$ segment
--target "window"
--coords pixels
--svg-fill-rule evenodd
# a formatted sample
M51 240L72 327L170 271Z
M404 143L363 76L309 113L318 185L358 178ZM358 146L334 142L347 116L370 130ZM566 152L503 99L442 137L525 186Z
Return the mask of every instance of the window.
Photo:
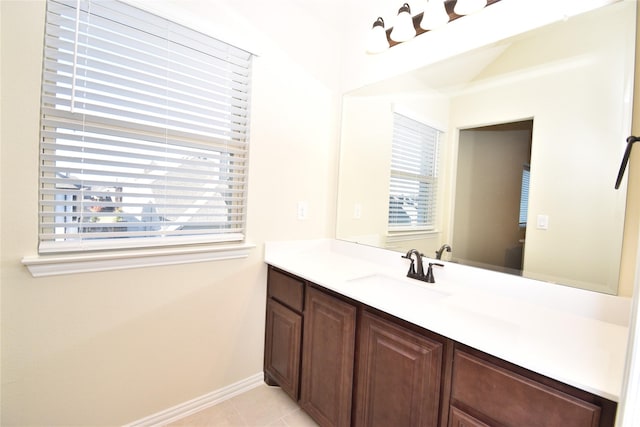
M429 126L400 114L394 112L394 118L389 205L389 227L391 231L414 230L431 230L435 228L437 193L437 174L439 142L442 132Z
M528 204L529 194L530 169L530 165L526 164L523 166L521 182L521 194L520 198L519 219L519 227L527 227Z
M40 253L172 245L189 243L243 241L246 215L246 182L248 162L249 96L252 54L126 4L111 0L48 0L41 109L39 248Z

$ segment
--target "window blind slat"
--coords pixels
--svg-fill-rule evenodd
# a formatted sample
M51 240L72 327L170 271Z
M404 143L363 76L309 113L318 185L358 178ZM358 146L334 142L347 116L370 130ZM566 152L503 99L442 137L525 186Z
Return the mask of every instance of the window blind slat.
M117 157L121 162L133 165L150 166L153 161L164 162L165 167L171 167L171 164L175 164L206 167L222 167L234 163L237 168L244 168L241 156L233 156L233 152L227 153L212 153L190 150L181 151L170 146L164 147L157 145L141 145L121 143L117 144L109 144L97 138L69 138L69 135L65 135L65 139L59 138L57 143L53 143L48 140L42 142L41 147L55 149L57 153L42 153L43 158L53 159L58 158L71 160L81 158L95 158L97 162L108 162L110 158ZM164 155L157 152L164 149Z
M243 239L246 210L246 188L251 54L220 41L115 0L48 0L43 70L40 175L40 252L93 250L199 242L237 241ZM76 5L80 5L80 21L76 24Z
M113 101L109 101L98 94L92 96L92 101L82 102L77 96L75 100L82 103L76 104L75 107L79 114L88 113L98 114L102 116L119 119L124 121L131 120L143 124L156 127L164 126L179 131L184 131L190 129L194 132L199 132L202 134L219 134L226 135L224 132L229 130L225 121L211 119L207 122L192 120L178 120L181 118L179 112L161 111L154 111L148 106L141 105L138 103L132 103L125 100ZM68 106L71 109L70 103L62 99L57 101L60 107ZM117 108L117 102L124 102L129 105L125 108ZM246 121L242 118L239 118L234 125L237 126ZM82 96L85 91L79 91L78 95ZM233 116L228 118L233 121Z
M130 139L139 144L152 143L165 143L172 146L180 146L206 150L215 145L244 153L247 145L246 137L247 129L240 124L232 124L227 128L216 132L202 133L189 132L173 129L164 129L137 122L128 122L124 128L120 120L101 117L87 117L83 120L78 120L73 113L62 110L55 110L43 107L42 123L45 132L53 132L54 136L60 133L65 133L65 138L71 131L80 132L87 136L100 135L108 139L113 145L121 144L123 139Z
M79 81L92 79L112 81L125 86L137 86L152 90L156 88L159 94L162 94L164 82L169 81L173 84L172 90L184 92L205 99L211 96L221 97L220 94L243 96L249 81L248 77L238 73L234 70L221 71L218 76L207 75L203 73L189 75L184 72L177 71L185 65L180 63L172 64L173 70L166 70L166 57L162 62L164 70L155 65L141 63L137 57L134 65L125 67L122 63L113 62L121 58L88 58L80 52L76 60L73 50L63 51L64 46L48 46L45 51L45 70L52 70L59 73L67 70L67 75L71 78L74 66L78 71L73 77ZM206 70L211 71L208 64ZM70 44L69 49L74 48Z
M86 205L108 207L109 203L86 201L72 203L60 204L59 202L51 201L48 203L44 203L44 206L68 206L76 208L82 207ZM186 203L178 204L174 203L165 205L167 208L180 209L192 207L192 203ZM146 214L142 211L138 212L118 212L119 216L143 215L150 216L155 214L148 212ZM208 212L202 212L200 213L195 213L189 214L195 217L200 216L207 216ZM121 207L136 207L139 205L132 203L123 203ZM211 201L220 202L224 202L227 198L220 197L211 199ZM51 217L56 215L47 215ZM112 215L104 215L108 217Z
M233 178L243 176L240 174L224 174L216 175L217 179L205 178L190 176L179 177L173 176L169 178L159 174L155 175L138 173L127 173L127 179L116 180L125 174L125 172L96 170L90 169L86 172L79 168L68 167L54 168L42 166L43 173L62 173L70 175L77 174L82 174L92 178L98 176L104 179L102 181L94 180L94 182L102 182L98 185L113 187L115 189L143 180L147 181L153 178L159 181L159 185L154 185L148 182L143 182L147 187L153 189L172 189L181 190L201 184L213 185L217 184L224 185ZM86 185L86 180L83 178L75 180L76 185ZM75 183L73 178L65 181L67 185ZM182 183L183 187L178 187L174 184ZM171 182L173 185L166 184Z
M204 171L208 167L216 166L218 168L230 166L229 153L203 153L203 157L194 157L192 152L188 158L184 154L182 158L177 157L182 155L177 149L170 153L170 147L166 147L166 156L157 155L153 148L159 149L161 147L150 147L121 144L114 144L113 150L92 147L99 147L100 140L91 138L81 139L68 138L70 139L53 144L44 140L41 144L42 148L56 150L57 154L41 153L41 160L49 160L74 161L85 156L91 155L95 157L113 155L115 151L126 154L126 161L124 156L119 156L121 166L128 164L138 167L151 165L154 160L167 163L173 158L175 163L179 161L180 165L193 167L192 172ZM244 170L246 166L239 157L235 155L233 163L234 170ZM102 158L95 160L101 164L106 160ZM210 163L213 160L215 164Z
M205 113L213 112L218 116L224 117L224 113L232 112L236 115L241 115L247 108L248 97L235 91L221 89L221 88L184 80L173 85L171 90L157 86L149 81L143 82L123 79L119 76L94 70L86 70L79 66L79 70L85 74L83 79L75 78L76 84L75 96L80 100L88 98L93 94L101 94L105 100L115 98L137 99L145 104L155 106L163 111L167 109ZM64 66L55 72L45 71L44 76L46 93L55 93L57 98L70 99L74 87L73 66ZM233 101L233 105L228 104Z
M114 25L120 31L131 31L139 36L157 38L165 41L169 40L214 57L226 59L230 62L237 61L247 63L252 56L249 52L208 36L204 34L174 23L131 6L127 7L115 0L105 0L95 1L81 0L80 5L80 22L87 22L88 18L94 20L105 20ZM76 1L57 0L48 5L50 15L48 22L56 23L62 21L75 22L76 14Z

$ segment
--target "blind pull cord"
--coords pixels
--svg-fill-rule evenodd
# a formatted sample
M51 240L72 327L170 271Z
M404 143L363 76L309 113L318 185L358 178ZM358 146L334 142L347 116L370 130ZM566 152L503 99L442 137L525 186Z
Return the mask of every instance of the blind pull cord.
M75 100L76 88L77 74L78 56L79 34L81 11L81 0L76 0L76 12L75 27L74 42L73 63L71 95L71 101L70 109L71 113L75 113Z
M618 189L621 183L622 178L623 178L626 167L628 163L632 147L635 142L640 141L640 137L633 136L629 136L626 141L627 141L627 145L624 153L620 168L618 174L615 186L615 189Z

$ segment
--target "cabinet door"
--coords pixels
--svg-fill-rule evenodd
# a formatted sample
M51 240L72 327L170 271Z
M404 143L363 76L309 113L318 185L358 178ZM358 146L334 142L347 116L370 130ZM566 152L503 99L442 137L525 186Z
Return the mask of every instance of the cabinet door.
M358 372L356 388L355 426L436 426L438 422L443 354L443 344L364 311L359 332L358 363Z
M328 295L310 286L306 291L302 371L301 376L301 394L300 405L322 426L338 427L350 425L355 339L355 330L356 308L348 303Z
M300 350L301 345L302 317L296 313L275 301L268 299L267 306L265 344L265 358L264 365L267 383L276 383L295 400L298 400L299 384Z

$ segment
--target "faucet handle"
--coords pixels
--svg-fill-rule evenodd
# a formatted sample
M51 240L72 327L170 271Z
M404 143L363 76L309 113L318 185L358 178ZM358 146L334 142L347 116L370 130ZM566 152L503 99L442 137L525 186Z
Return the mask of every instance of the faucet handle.
M415 269L414 260L410 253L400 256L405 259L409 259L411 263L410 264L409 270L407 274L408 275L415 275L416 273Z
M435 283L435 278L433 272L433 266L445 267L444 266L444 265L440 263L429 263L428 268L426 275L426 282L429 283Z

